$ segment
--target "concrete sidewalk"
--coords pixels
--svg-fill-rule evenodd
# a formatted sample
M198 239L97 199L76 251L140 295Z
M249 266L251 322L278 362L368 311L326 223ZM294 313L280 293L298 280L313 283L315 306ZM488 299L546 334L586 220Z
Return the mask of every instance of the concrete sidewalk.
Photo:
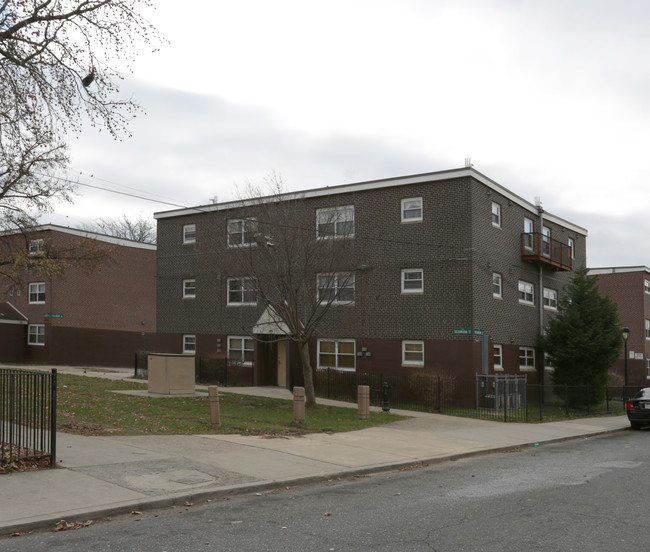
M0 535L52 527L63 518L68 522L102 518L109 515L280 487L446 460L622 430L630 427L626 417L591 418L541 424L508 424L425 413L394 411L414 418L359 431L334 434L312 434L301 437L272 438L231 435L89 437L58 433L57 438L58 469L0 475ZM276 388L228 388L227 391L290 398L290 391ZM116 378L130 376L132 371L110 371L101 376ZM88 369L86 375L100 375Z

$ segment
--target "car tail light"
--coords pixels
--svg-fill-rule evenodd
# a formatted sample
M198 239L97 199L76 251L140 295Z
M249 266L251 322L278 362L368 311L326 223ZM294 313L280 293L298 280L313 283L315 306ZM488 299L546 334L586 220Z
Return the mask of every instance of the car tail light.
M634 409L634 404L632 400L631 400L626 403L626 410L629 410Z

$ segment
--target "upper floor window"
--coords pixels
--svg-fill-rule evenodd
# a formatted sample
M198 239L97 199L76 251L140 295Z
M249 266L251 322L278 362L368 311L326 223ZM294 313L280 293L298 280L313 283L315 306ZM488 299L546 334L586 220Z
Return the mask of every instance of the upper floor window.
M258 225L256 219L233 219L228 221L227 229L228 231L228 247L238 247L254 245L255 243L255 235L258 229Z
M252 338L241 336L228 336L228 350L227 355L229 360L238 362L245 366L252 366L254 359L254 341Z
M318 368L332 368L344 370L355 370L355 350L356 344L354 340L318 340Z
M30 324L28 327L28 345L39 345L41 346L45 344L45 326L42 324Z
M501 274L495 272L494 274L493 272L493 297L496 298L502 298L502 278Z
M184 279L183 282L183 298L196 298L196 279Z
M257 295L256 282L254 278L229 278L227 282L228 292L227 305L257 305Z
M354 236L354 205L349 205L340 207L317 209L317 238L345 238Z
M401 204L401 218L402 222L418 222L423 220L422 197L416 198L402 199Z
M533 239L534 225L532 220L524 217L524 248L533 250Z
M534 285L528 282L523 281L519 280L518 285L519 301L520 303L534 305Z
M44 239L36 239L30 241L29 248L29 254L33 256L38 255L42 255L45 250L45 243Z
M644 289L646 293L650 293L650 280L646 279L644 281Z
M528 347L520 347L519 352L519 364L520 370L533 370L535 367L535 349Z
M187 224L183 226L183 244L191 244L196 242L196 224Z
M45 283L39 282L41 283L29 283L29 304L40 304L45 303Z
M544 288L543 292L544 298L544 307L553 310L557 310L558 302L558 294L557 290L552 289L548 288Z
M575 259L575 254L574 239L569 237L567 242L570 250L570 253L571 259Z
M424 366L424 341L402 341L402 364L412 366Z
M649 379L650 379L650 358L647 358L646 361L646 378Z
M496 343L493 347L493 366L495 371L503 370L503 356L502 345Z
M318 296L318 302L337 304L353 304L355 300L355 277L353 272L341 272L340 273L318 274L317 278Z
M183 335L183 354L196 354L196 335Z
M492 202L492 225L495 227L501 227L501 207L500 203Z
M402 293L423 293L423 269L403 269L401 272L401 289Z
M650 339L650 320L645 320L645 335L646 339Z
M542 254L545 256L550 256L551 252L551 229L547 227L542 227Z

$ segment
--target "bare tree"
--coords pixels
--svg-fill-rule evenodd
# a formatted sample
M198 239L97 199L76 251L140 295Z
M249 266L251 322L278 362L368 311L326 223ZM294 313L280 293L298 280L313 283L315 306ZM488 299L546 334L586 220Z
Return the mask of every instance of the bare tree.
M156 228L153 221L140 215L132 220L124 214L121 218L100 218L93 224L82 225L82 229L143 243L156 244Z
M334 306L354 305L356 259L360 253L354 239L354 218L346 208L322 209L318 214L318 221L314 220L313 210L307 209L301 195L282 194L282 182L277 175L272 175L273 194L244 201L252 217L235 221L229 229L229 245L241 243L245 250L232 258L240 259L234 270L246 277L246 284L268 310L271 322L287 338L297 343L301 356L307 407L316 405L309 344Z
M110 66L118 59L128 68L139 46L157 39L155 32L138 13L138 8L150 6L150 0L0 0L0 225L5 228L22 229L34 224L39 214L50 209L53 201L59 199L69 201L75 188L73 183L56 177L55 172L67 166L66 137L80 133L84 120L107 130L117 138L127 131L128 122L139 108L131 99L120 99L117 83L122 76Z

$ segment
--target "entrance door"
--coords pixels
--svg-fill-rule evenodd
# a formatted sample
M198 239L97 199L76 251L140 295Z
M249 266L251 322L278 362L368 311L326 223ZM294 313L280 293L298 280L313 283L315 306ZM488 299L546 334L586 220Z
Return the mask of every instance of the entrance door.
M287 340L282 340L277 342L277 380L278 386L286 388L287 382L287 365L286 361L287 353Z

